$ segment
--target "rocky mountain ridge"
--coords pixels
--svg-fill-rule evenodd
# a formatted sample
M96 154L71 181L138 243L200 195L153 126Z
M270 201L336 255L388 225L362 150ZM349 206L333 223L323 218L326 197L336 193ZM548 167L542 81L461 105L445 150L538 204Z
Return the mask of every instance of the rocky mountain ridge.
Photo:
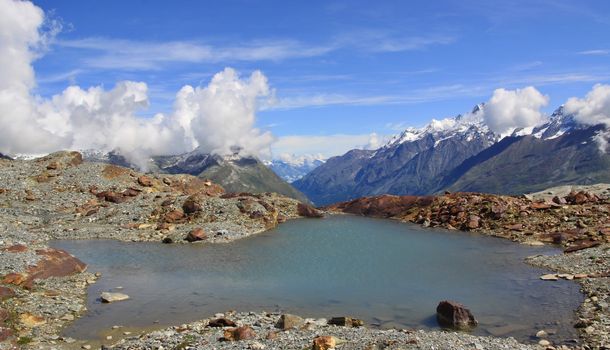
M489 129L484 120L484 105L480 104L467 114L432 122L423 128L409 128L375 151L351 151L341 156L335 157L292 184L317 204L322 205L369 195L388 194L410 194L417 195L438 193L446 189L457 191L473 191L514 194L540 190L558 184L583 184L610 181L610 156L607 152L600 152L594 139L603 126L585 126L577 124L573 115L565 115L563 107L558 108L544 123L536 127L514 130L507 136L498 135Z
M148 163L148 171L152 173L167 174L187 174L210 180L221 185L229 192L239 192L262 193L269 192L278 193L308 203L307 197L294 188L266 166L258 158L251 156L241 156L237 153L232 155L222 156L203 152L195 148L195 150L184 154L168 156L153 156ZM116 152L107 153L87 150L84 154L86 160L108 163L136 169L138 168Z

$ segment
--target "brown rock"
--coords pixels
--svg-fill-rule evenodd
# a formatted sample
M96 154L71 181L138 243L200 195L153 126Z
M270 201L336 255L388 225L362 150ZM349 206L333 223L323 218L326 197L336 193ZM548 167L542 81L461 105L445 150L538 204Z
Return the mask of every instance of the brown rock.
M35 265L28 268L24 274L9 274L4 277L3 283L21 286L27 289L32 289L34 281L38 279L46 279L50 277L62 277L85 271L87 266L83 262L62 250L49 248L45 249L36 250L36 254L42 257Z
M153 182L151 178L145 175L142 175L138 177L137 181L139 185L146 187L151 187L153 186Z
M42 317L34 315L28 313L24 313L19 316L19 319L22 325L28 328L33 328L38 327L46 323L46 320Z
M253 329L249 326L244 326L236 328L231 328L224 331L224 335L223 340L228 341L233 341L250 340L255 338L256 334Z
M59 168L59 164L56 162L52 162L48 164L46 168L48 170L57 170Z
M11 329L3 327L0 327L0 342L3 342L9 339L13 335L13 331Z
M563 205L567 204L567 202L565 198L557 196L556 196L552 198L552 200L553 202L559 205Z
M470 311L461 304L451 301L441 301L437 307L437 321L441 327L459 329L468 329L476 326L478 323Z
M564 250L564 253L569 253L589 248L595 247L601 245L600 241L585 240L581 240L575 242L569 246L569 247Z
M275 331L272 331L268 332L268 333L266 337L267 340L272 340L277 338L278 334L279 333Z
M123 195L129 197L134 197L138 196L141 192L140 190L132 188L128 188L122 192Z
M184 212L180 210L174 210L165 214L163 218L163 221L167 223L173 223L181 221L184 217Z
M5 287L0 286L0 301L2 301L13 297L17 294L11 288ZM1 325L1 321L0 323Z
M535 203L530 204L530 208L534 210L544 210L548 209L553 208L553 205L546 203L539 202L535 202Z
M364 325L364 321L363 321L359 319L348 317L333 317L327 322L329 325L333 325L345 327L360 327Z
M18 244L5 248L1 249L3 251L14 253L19 253L24 252L28 250L28 247L24 245Z
M312 349L315 350L327 350L336 348L337 345L336 338L331 336L319 336L315 338L314 337Z
M207 236L205 232L202 228L196 228L189 232L185 238L188 242L193 242L205 240Z
M480 222L481 218L479 216L475 215L470 215L469 218L467 225L466 225L468 229L476 229L480 227Z
M202 207L198 200L198 198L196 195L192 195L187 198L183 204L182 208L184 212L188 215L198 212L202 210Z
M117 204L125 202L127 198L122 194L121 193L117 193L113 191L104 191L96 194L97 198L104 199L105 201Z
M301 327L304 323L304 319L298 316L290 314L284 314L280 316L280 318L276 324L276 327L285 330Z
M216 328L223 327L236 327L236 323L226 318L218 318L212 320L208 322L208 327L218 327Z
M326 209L359 215L375 217L393 217L406 214L411 210L418 209L422 209L430 207L434 201L434 197L430 196L405 196L382 195L371 197L365 197L346 202L336 204L326 207Z
M299 216L301 216L311 218L320 218L324 216L322 212L311 206L306 204L300 203L297 206L297 211Z

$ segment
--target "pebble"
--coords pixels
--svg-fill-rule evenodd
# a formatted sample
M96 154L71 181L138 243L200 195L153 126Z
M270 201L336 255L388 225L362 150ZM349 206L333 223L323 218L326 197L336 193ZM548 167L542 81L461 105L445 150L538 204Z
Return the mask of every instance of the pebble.
M539 341L538 344L545 347L550 345L551 343L547 340L543 339Z
M545 330L541 330L537 332L536 335L537 338L546 338L548 335L546 331Z

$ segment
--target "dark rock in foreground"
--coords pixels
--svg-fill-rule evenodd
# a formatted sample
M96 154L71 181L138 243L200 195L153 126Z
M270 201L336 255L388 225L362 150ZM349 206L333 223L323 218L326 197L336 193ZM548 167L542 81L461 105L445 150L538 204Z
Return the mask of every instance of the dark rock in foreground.
M437 307L436 311L437 320L440 326L445 328L460 329L469 329L477 326L478 322L472 314L469 309L466 308L461 304L451 301L441 301Z

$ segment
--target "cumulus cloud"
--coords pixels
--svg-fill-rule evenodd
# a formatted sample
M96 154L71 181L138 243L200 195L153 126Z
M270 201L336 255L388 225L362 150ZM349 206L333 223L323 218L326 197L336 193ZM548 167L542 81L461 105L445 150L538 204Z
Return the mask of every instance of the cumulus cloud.
M138 117L138 112L148 107L148 88L145 83L129 81L119 82L111 91L99 87L83 88L71 85L61 93L46 100L32 94L32 90L35 86L35 76L32 63L57 31L57 26L51 26L44 30L45 16L42 10L29 2L8 0L0 0L0 101L0 152L7 154L35 154L46 153L62 149L95 149L105 151L116 150L132 162L144 168L150 156L180 153L199 147L202 151L225 155L240 149L241 154L254 155L267 155L273 138L270 133L264 133L254 127L258 100L271 94L265 75L257 71L246 79L241 79L235 70L228 68L214 76L207 87L184 86L177 94L173 113L166 115L159 114L151 118Z
M564 106L566 112L574 114L577 122L587 125L605 125L606 130L600 132L594 137L594 141L598 144L600 151L605 152L610 149L609 143L610 137L610 85L596 84L590 92L584 98L580 99L575 97L568 99Z
M566 112L574 114L577 122L587 125L594 125L603 124L610 128L610 85L596 84L590 92L584 98L580 99L575 97L568 99L564 106Z
M258 99L270 96L270 90L266 78L260 71L256 71L246 80L241 80L236 71L232 69L227 69L215 75L208 86L203 88L187 86L181 89L177 96L175 117L185 129L189 131L195 142L203 151L221 154L229 154L240 148L243 155L256 155L267 157L271 154L269 146L273 140L271 133L261 131L255 127L255 115Z
M493 94L490 100L485 104L483 118L492 131L502 135L508 134L518 128L525 128L537 125L544 121L544 116L540 109L548 104L549 100L548 96L542 94L532 86L521 89L512 90L500 89L496 89Z

